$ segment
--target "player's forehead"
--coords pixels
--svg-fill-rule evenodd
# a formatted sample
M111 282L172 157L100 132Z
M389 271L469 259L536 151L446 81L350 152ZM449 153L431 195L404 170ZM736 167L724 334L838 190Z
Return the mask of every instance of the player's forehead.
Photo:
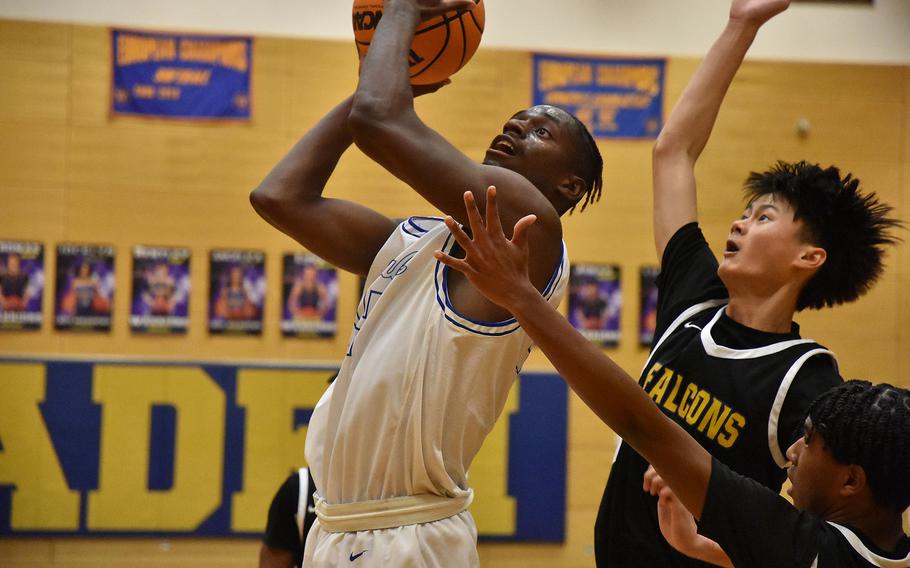
M746 204L745 211L747 213L758 212L769 209L774 211L793 214L793 209L789 201L781 196L774 193L768 193L757 196Z
M518 119L528 119L533 117L537 117L545 119L556 124L563 125L570 123L572 118L568 112L561 108L549 105L537 105L521 110L515 113L511 118Z

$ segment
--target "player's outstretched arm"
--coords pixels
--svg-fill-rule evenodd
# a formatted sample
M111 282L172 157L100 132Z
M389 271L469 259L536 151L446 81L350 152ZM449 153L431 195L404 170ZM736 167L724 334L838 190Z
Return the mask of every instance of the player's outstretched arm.
M680 227L697 219L697 205L694 167L709 138L725 95L760 27L771 18L788 7L791 0L733 0L728 23L708 53L676 104L653 149L652 165L654 200L654 236L658 257L662 258L663 252L670 238Z
M414 109L409 77L408 54L417 25L426 15L473 5L473 0L385 0L383 15L362 65L349 124L356 144L365 153L415 190L440 210L462 222L466 222L462 199L465 188L481 188L494 183L500 190L500 213L506 226L511 227L521 217L530 213L536 214L539 219L530 236L535 252L531 278L541 287L546 285L562 252L562 233L558 215L550 202L521 175L503 168L484 166L474 162L420 120ZM483 204L484 194L478 190L477 199Z
M352 99L348 98L333 109L303 137L273 169L250 195L251 204L261 217L323 259L345 270L363 275L367 273L376 254L395 228L395 222L364 206L348 201L323 197L322 193L341 156L353 142L347 124Z
M510 311L571 387L602 420L660 471L686 507L697 516L701 515L711 471L711 457L700 445L675 423L665 416L631 377L574 329L540 294L528 280L528 259L527 230L536 221L533 216L524 217L515 226L511 241L505 237L497 212L495 187L487 192L486 221L481 218L472 193L465 193L464 198L473 238L468 237L451 218L446 220L448 227L467 254L464 260L456 259L437 251L436 256L441 262L463 273L477 289L492 301Z
M692 514L682 504L654 467L650 466L643 477L643 489L658 498L658 520L661 532L668 543L681 553L693 558L715 565L727 568L733 568L733 564L729 557L718 543L699 534L697 525Z

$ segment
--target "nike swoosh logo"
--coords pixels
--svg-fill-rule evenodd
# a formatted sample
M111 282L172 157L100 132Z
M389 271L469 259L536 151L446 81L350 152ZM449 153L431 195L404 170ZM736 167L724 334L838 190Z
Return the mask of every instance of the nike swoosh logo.
M703 329L702 328L690 322L688 322L683 326L686 328L693 328L701 331Z
M355 555L356 554L351 553L350 558L350 562L354 562L355 561L363 555L368 550L364 550L359 553Z

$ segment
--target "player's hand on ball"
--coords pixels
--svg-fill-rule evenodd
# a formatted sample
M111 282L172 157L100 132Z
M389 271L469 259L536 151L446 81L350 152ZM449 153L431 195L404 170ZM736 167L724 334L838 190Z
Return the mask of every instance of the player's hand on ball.
M516 300L526 293L538 293L528 277L528 248L527 231L537 218L534 214L524 217L515 224L511 241L505 236L501 224L496 201L496 187L490 186L486 195L486 221L481 217L472 192L465 192L464 199L473 239L469 237L452 217L447 217L445 223L465 253L465 259L458 259L440 251L434 253L435 257L444 264L464 274L476 289L493 302L507 309L512 308Z
M422 19L424 20L447 13L451 11L470 9L474 4L474 0L397 0L398 2L409 3L419 10Z
M410 0L420 9L421 17L425 19L443 14L451 11L460 10L467 10L474 5L474 0Z
M451 79L447 79L438 83L423 85L412 85L412 93L415 98L424 95L434 93L451 83Z

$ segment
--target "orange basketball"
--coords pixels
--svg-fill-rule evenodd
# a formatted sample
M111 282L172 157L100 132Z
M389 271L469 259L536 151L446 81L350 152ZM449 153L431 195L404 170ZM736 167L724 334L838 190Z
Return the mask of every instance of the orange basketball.
M479 46L485 23L485 13L483 0L474 0L475 6L465 11L453 11L433 18L421 23L417 30L412 44L409 58L411 83L417 85L433 84L443 81L461 69L471 58ZM353 7L353 23L356 46L361 60L365 56L376 28L382 16L383 0L355 0Z

